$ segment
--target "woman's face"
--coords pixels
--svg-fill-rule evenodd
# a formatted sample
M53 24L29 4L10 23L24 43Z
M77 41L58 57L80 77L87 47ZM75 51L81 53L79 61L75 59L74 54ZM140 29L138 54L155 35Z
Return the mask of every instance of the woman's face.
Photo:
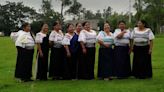
M31 26L29 25L28 25L23 29L28 32L31 30Z
M143 28L145 25L140 21L138 21L137 25L139 28Z
M76 27L77 32L78 31L81 31L82 27L83 26L79 23Z
M44 24L42 28L43 28L43 31L47 33L49 28L48 29L48 24Z
M104 31L110 31L110 25L107 23L105 23L104 26Z
M84 27L84 29L89 31L91 29L90 25L91 24L87 22Z
M126 27L125 23L121 22L120 24L119 22L119 28L122 30L124 30Z
M54 25L55 30L61 30L61 25L58 23L55 27Z
M73 25L69 25L68 30L67 28L68 32L72 33L73 31L74 33L74 26Z

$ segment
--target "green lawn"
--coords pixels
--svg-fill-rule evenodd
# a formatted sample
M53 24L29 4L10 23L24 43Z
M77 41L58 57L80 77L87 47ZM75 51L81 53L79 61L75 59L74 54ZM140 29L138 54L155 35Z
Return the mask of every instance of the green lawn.
M86 80L70 81L72 80L66 81L50 81L52 80L46 81L37 81L25 83L19 83L14 80L14 71L16 60L16 50L14 46L14 43L7 37L0 37L0 92L164 92L164 36L157 36L155 42L154 41L153 60L153 79L149 79L141 80L132 78L123 80L118 80L116 79L111 81L95 80ZM97 68L97 63L94 65L96 66L95 73Z

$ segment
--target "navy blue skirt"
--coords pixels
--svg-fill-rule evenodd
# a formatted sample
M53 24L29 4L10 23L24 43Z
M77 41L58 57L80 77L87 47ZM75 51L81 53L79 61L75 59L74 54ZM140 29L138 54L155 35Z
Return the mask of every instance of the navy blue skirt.
M129 50L129 46L115 46L114 50L115 64L115 73L116 77L125 78L131 76L131 70L130 57Z
M134 46L133 53L134 51L133 66L133 71L132 71L134 76L137 78L151 78L152 76L152 67L151 58L151 54L147 53L149 52L149 45L147 46Z
M114 57L113 49L111 48L99 48L99 52L98 63L98 78L105 78L109 77L114 76L114 69L113 71L114 65L114 59L113 55Z

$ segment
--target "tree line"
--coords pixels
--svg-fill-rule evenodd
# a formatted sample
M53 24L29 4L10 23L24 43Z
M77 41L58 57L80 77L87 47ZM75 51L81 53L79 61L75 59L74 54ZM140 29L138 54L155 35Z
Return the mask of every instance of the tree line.
M135 2L133 6L136 10L137 12L134 14L131 13L131 23L128 22L129 14L129 12L120 14L116 12L113 12L111 7L109 5L106 9L98 10L94 12L83 7L81 3L76 0L57 0L56 3L61 2L61 10L62 11L58 12L54 9L53 8L52 4L52 0L42 0L41 9L40 8L38 13L34 8L27 6L24 5L23 2L11 2L7 1L6 4L2 5L0 3L0 32L4 32L6 36L7 35L10 35L11 32L16 30L23 22L27 21L31 22L32 29L35 33L39 31L40 31L41 25L44 22L48 23L50 27L51 30L52 26L52 22L59 20L64 26L65 22L65 15L69 16L73 16L73 20L88 20L95 19L99 20L98 26L99 26L101 31L104 21L108 21L110 22L113 29L117 28L117 22L121 20L127 21L128 28L129 27L134 27L136 23L137 20L142 19L146 20L154 32L155 33L159 33L160 29L160 27L164 25L164 0L135 0Z

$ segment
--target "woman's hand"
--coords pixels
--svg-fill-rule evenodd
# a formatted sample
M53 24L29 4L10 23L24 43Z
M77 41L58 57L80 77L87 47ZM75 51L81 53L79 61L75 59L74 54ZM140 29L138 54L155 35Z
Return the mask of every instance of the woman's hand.
M105 47L108 48L110 47L110 44L104 44Z
M151 54L152 54L152 50L150 48L148 53Z
M67 52L67 57L71 57L71 53L69 52Z
M84 48L82 49L83 53L84 54L88 53L87 52L86 48Z
M42 52L43 51L39 51L39 56L43 58L44 56Z

